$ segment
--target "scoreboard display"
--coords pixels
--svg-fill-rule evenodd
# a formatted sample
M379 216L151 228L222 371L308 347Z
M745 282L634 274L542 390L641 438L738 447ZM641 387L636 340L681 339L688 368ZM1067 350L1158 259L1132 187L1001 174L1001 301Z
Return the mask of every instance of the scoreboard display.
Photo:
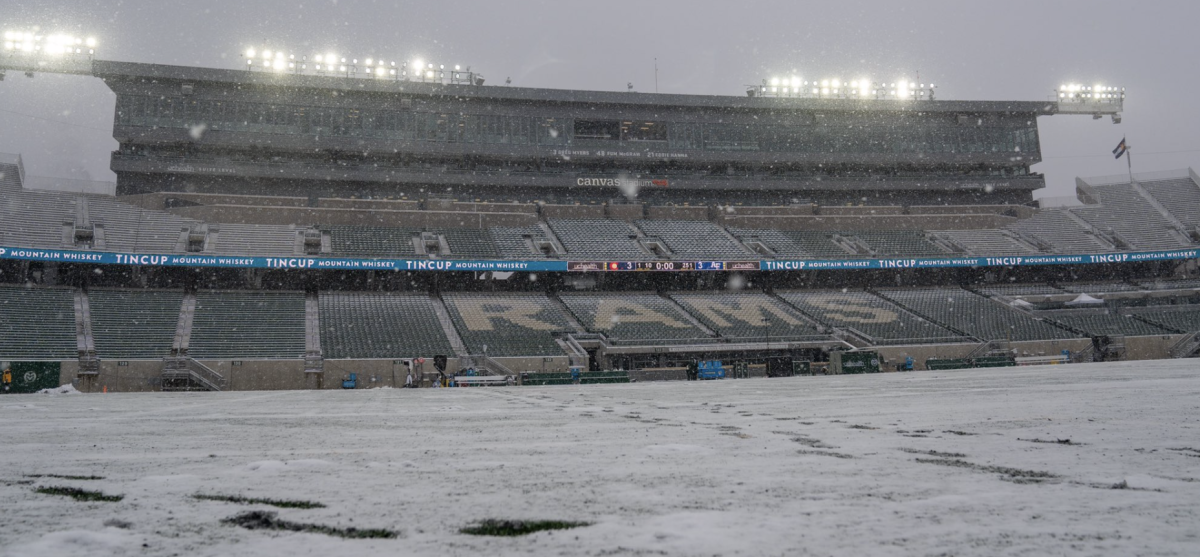
M611 261L607 262L569 262L568 271L696 271L711 271L760 270L760 265L758 261L741 261L737 262L721 261Z

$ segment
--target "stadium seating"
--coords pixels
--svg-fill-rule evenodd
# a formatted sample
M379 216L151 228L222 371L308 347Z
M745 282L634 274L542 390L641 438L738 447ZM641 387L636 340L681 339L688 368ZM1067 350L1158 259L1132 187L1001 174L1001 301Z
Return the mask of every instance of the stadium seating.
M801 314L775 298L765 294L752 292L722 292L718 293L672 293L672 297L700 321L726 339L741 341L812 340L825 339L830 336L822 333L816 326Z
M1036 249L1029 245L1016 239L1003 230L984 229L980 230L957 230L941 231L936 234L966 249L969 254L979 256L1015 256L1035 254L1039 253Z
M981 293L991 296L1019 297L1026 296L1048 296L1066 294L1063 290L1047 284L993 284L978 288Z
M895 230L882 230L878 231L866 231L846 232L847 236L851 234L866 243L877 255L902 257L909 256L943 256L950 255L947 251L934 244L927 239L923 231Z
M543 293L490 293L447 293L443 294L449 313L464 343L472 354L485 354L494 357L521 356L561 356L565 352L554 340L553 333L571 330L568 319Z
M1127 292L1144 290L1141 286L1123 282L1110 281L1100 282L1080 281L1082 282L1065 282L1059 285L1059 288L1072 293L1101 294L1108 292Z
M1200 186L1189 178L1141 182L1138 183L1177 219L1186 225L1193 227L1200 226Z
M755 241L760 242L781 258L807 259L816 257L816 255L779 230L757 229L729 228L730 232L742 242ZM847 253L831 243L824 242L837 251L841 257L845 257ZM826 247L819 243L822 248Z
M1059 312L1047 318L1072 328L1081 331L1090 336L1106 335L1145 336L1167 335L1176 333L1171 329L1153 325L1126 315L1112 314L1085 313L1078 315L1071 315L1064 312Z
M63 248L63 223L73 221L75 217L74 202L71 196L56 194L41 195L23 192L14 174L6 173L3 198L0 198L0 241L3 245L38 248Z
M751 256L750 252L732 239L721 229L712 223L705 221L657 220L640 220L635 223L649 236L658 238L665 242L675 258L718 259L724 258L745 259Z
M79 355L77 341L73 290L60 288L29 288L17 286L1 286L0 291L0 360L74 359Z
M221 224L219 230L219 239L215 250L222 254L242 256L273 256L293 254L295 252L296 236L295 230L290 227L249 224Z
M485 259L494 259L500 255L489 231L485 229L432 228L428 232L443 236L446 240L451 252L443 257L456 258Z
M1172 225L1168 219L1128 184L1092 186L1101 204L1074 208L1070 210L1099 230L1112 230L1132 245L1133 249L1150 250L1163 249L1167 250L1185 247L1188 243L1172 232Z
M198 293L188 355L197 359L251 358L260 359L302 359L305 353L305 301L303 293L264 292L213 291Z
M1137 283L1147 290L1164 290L1187 289L1200 289L1200 279L1163 279L1161 280L1145 280L1137 281Z
M863 291L779 291L779 296L814 319L830 327L853 330L861 336L881 345L936 343L947 342L969 342L971 339L914 314L888 301Z
M1129 309L1131 313L1146 321L1174 331L1190 333L1200 332L1200 306L1190 306L1158 307L1147 308Z
M690 322L672 302L655 294L622 292L618 293L563 293L560 297L567 307L587 330L604 334L612 341L624 344L677 344L683 342L708 342L712 340L705 332Z
M412 257L416 255L413 237L419 234L418 230L407 228L392 228L336 225L329 227L332 256L357 257Z
M325 359L381 359L451 355L453 350L440 324L432 302L426 293L339 292L324 291L319 294L321 347Z
M169 355L178 323L183 297L183 291L93 289L88 294L92 327L97 355L102 359L158 359Z
M542 229L536 226L528 227L492 227L489 231L497 248L500 257L514 259L524 259L545 257L546 255L533 249L526 241L527 236L532 241L549 241Z
M197 225L198 221L183 218L167 212L148 210L101 196L88 196L89 217L93 223L104 227L106 251L123 251L137 253L175 253L180 239L182 229ZM277 244L267 244L270 250L280 247L287 249L281 254L291 254L294 246L290 242L281 246ZM271 254L266 250L262 255Z
M1007 229L1017 233L1032 236L1042 241L1056 253L1096 253L1118 251L1109 244L1096 237L1090 229L1084 227L1067 215L1065 210L1042 210L1031 217L1008 226Z
M956 288L917 288L913 289L893 289L881 290L880 294L920 315L947 326L967 333L980 340L1000 340L1023 341L1076 338L1078 335L1038 320L987 298Z
M631 237L637 234L627 223L620 221L593 219L549 219L548 223L561 242L569 257L573 259L591 259L625 261L653 260L655 257L639 247Z

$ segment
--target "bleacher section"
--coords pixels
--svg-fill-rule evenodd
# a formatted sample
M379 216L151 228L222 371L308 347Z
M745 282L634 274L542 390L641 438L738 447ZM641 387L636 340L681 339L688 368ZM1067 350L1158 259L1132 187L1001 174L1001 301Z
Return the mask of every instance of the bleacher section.
M923 231L895 230L886 230L882 231L858 231L850 233L868 245L877 255L902 257L909 256L943 256L948 255L947 251L932 243L927 239Z
M525 259L545 257L543 253L534 251L525 238L536 241L549 241L542 229L536 226L528 227L492 227L489 231L497 248L500 257L512 259Z
M0 360L19 360L74 359L79 356L76 335L74 293L72 289L49 288L28 288L17 286L1 286L0 291Z
M175 253L180 239L182 229L198 225L198 221L183 218L167 212L148 210L101 196L88 196L89 215L92 223L103 227L105 238L105 251L112 251L142 253ZM281 247L287 251L275 253L291 254L294 246L289 241ZM267 248L279 248L280 244L268 243ZM231 246L238 245L235 240ZM265 255L272 252L261 252Z
M1172 223L1129 184L1117 184L1091 187L1098 197L1099 205L1094 205L1072 208L1073 212L1099 230L1113 230L1137 250L1176 249L1189 245L1176 234L1172 234Z
M969 254L979 256L1015 256L1037 254L1037 250L1027 244L1016 239L1003 230L982 229L984 230L954 230L937 232L938 235L965 248Z
M179 318L183 296L183 291L149 291L94 289L88 293L92 328L97 354L101 359L159 359L169 355Z
M819 231L781 231L781 233L792 241L794 245L816 257L822 258L839 259L855 258L844 249L833 242L832 238L833 234Z
M1140 182L1138 183L1145 189L1178 220L1187 225L1193 227L1200 226L1200 186L1190 178L1182 178L1178 179Z
M576 259L624 260L628 261L653 260L654 256L641 249L631 237L637 234L623 221L578 219L549 219L548 223L561 242L569 258Z
M523 356L560 356L565 353L555 341L552 333L571 330L568 319L543 293L445 293L443 297L450 315L463 341L472 354L485 354L494 357Z
M863 291L779 291L779 296L814 319L832 328L851 329L857 334L878 344L917 344L951 342L971 342L969 338L912 313L886 300Z
M411 257L417 255L413 239L420 231L408 228L395 228L335 225L329 227L331 246L331 255L337 257Z
M691 323L672 302L655 294L622 292L618 293L563 293L560 297L571 312L588 331L605 334L612 342L624 344L677 344L683 342L708 342L712 340L706 333Z
M1067 215L1065 210L1043 210L1028 218L1008 226L1008 229L1019 234L1024 234L1039 239L1056 253L1095 253L1117 251L1117 249L1095 236L1092 231L1084 227Z
M1142 319L1171 330L1189 333L1200 332L1200 306L1178 306L1174 307L1130 308L1128 311Z
M1027 296L1049 296L1065 294L1063 290L1047 284L994 284L978 288L981 293L990 296L1020 297Z
M450 253L443 256L448 258L494 259L499 256L499 252L488 230L481 229L430 228L429 232L440 235L444 237L450 249Z
M956 288L919 288L915 289L890 289L878 291L881 295L931 320L971 335L981 340L1001 340L1022 341L1075 338L1080 336L1038 320L987 298Z
M303 359L305 352L305 302L303 293L252 292L222 291L197 293L197 300L188 355L197 359L251 358L262 359Z
M221 224L219 230L219 238L216 249L221 253L226 254L250 256L271 256L294 253L297 232L289 227L271 226L251 224Z
M1200 289L1200 279L1165 279L1163 280L1152 280L1154 281L1144 280L1136 282L1147 290L1166 290L1189 289Z
M656 237L664 241L676 259L687 257L700 259L709 258L721 258L744 259L751 255L747 250L731 239L722 229L710 222L704 221L654 220L640 220L635 223L650 237Z
M760 242L773 252L778 257L783 258L806 259L815 258L814 254L779 230L732 228L727 229L743 243L755 241ZM841 258L847 255L845 251L830 244L828 244L839 251Z
M1145 336L1175 334L1175 331L1163 327L1155 326L1126 315L1089 313L1078 315L1071 315L1060 312L1048 318L1059 323L1080 331L1090 336L1106 335Z
M1093 294L1101 294L1107 292L1124 292L1139 291L1143 288L1139 286L1123 282L1108 281L1110 282L1069 282L1061 284L1059 287L1067 292Z
M453 350L440 324L432 302L427 294L322 291L319 296L321 348L325 359L389 359L453 354Z
M816 326L794 309L766 294L750 292L740 293L722 293L672 294L672 298L678 302L700 321L723 337L731 340L742 341L816 340L829 338L829 334L823 334Z

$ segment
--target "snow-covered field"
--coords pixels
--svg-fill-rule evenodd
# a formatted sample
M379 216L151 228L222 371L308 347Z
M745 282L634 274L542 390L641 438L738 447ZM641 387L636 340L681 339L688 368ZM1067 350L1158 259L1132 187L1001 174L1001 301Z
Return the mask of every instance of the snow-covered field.
M527 388L81 395L71 394L8 395L0 398L0 553L15 555L542 555L1200 555L1200 361L1187 360L878 375ZM275 509L283 520L339 527L384 528L399 532L396 539L349 540L320 534L253 530L220 523L221 519L254 509ZM486 518L578 520L593 525L513 538L474 537L458 533L459 528ZM195 499L195 493L321 502L325 509L292 509ZM121 502L84 502L34 491L45 486L77 487L125 497ZM48 474L104 479L56 479Z

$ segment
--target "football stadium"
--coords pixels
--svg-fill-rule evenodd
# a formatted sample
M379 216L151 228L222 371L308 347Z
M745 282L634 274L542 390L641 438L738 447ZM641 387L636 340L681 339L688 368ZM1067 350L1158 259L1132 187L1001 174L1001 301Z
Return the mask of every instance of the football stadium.
M773 77L731 96L534 89L492 83L467 67L247 50L240 67L217 69L101 60L89 40L8 33L0 53L0 75L71 74L102 80L116 96L112 123L115 196L34 189L27 181L19 153L0 155L0 356L16 393L69 384L83 392L328 389L446 385L609 383L721 376L781 376L1186 358L1200 350L1200 177L1192 170L1076 179L1077 206L1044 208L1033 196L1046 182L1031 166L1043 160L1037 122L1047 117L1120 121L1125 89L1101 85L1058 85L1053 100L965 101L938 99L933 83Z

